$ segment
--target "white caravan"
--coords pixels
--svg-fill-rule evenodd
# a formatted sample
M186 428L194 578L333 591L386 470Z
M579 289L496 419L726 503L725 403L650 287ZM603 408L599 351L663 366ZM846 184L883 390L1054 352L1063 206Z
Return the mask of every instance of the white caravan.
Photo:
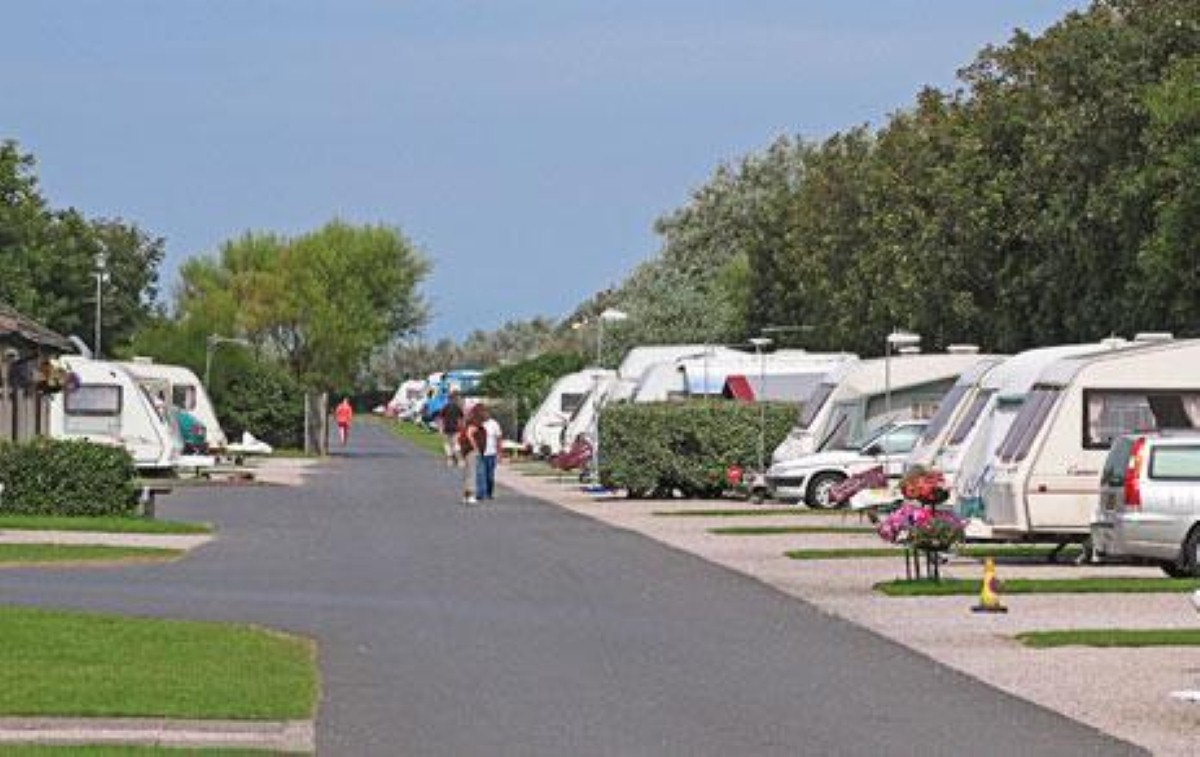
M1000 444L982 487L985 520L993 538L1005 540L1085 539L1097 504L1100 474L1113 438L1126 433L1162 429L1200 429L1200 339L1174 342L1141 343L1108 352L1059 360L1042 372Z
M205 427L207 446L213 450L221 450L227 446L228 441L217 417L214 406L203 385L195 373L186 367L156 363L148 358L136 358L131 362L119 364L129 373L153 396L158 393L174 407L192 414Z
M522 443L528 449L536 453L550 455L560 453L564 447L563 436L564 428L598 383L604 382L615 375L614 371L603 369L591 368L565 375L558 379L536 411L527 422L522 433Z
M1110 351L1131 344L1123 339L1107 339L1098 343L1062 345L1027 350L991 366L978 379L975 390L962 393L958 412L951 417L943 414L950 409L951 397L968 378L967 373L946 398L919 445L909 457L908 464L935 468L944 474L960 515L971 518L982 515L981 482L991 456L1010 427L1029 391L1045 368L1064 358ZM972 536L980 536L977 523L972 523ZM933 428L941 419L946 421L939 433Z
M848 362L834 370L802 405L798 423L772 454L772 463L778 463L833 448L843 448L892 421L931 419L942 399L961 375L982 362L994 360L996 356L980 355L972 350L942 354L915 354Z
M978 411L989 395L986 386L987 379L997 373L1006 361L1002 356L991 359L983 360L962 374L942 399L920 438L905 462L905 470L915 467L936 468L944 474L949 474L941 465L940 455L949 445L953 433L970 424L978 415Z
M393 396L384 407L384 414L404 420L410 419L417 415L427 396L429 383L419 379L409 379L402 382Z
M684 356L719 355L734 351L724 347L700 344L683 344L679 345L659 345L634 347L624 357L615 374L610 373L595 384L581 403L564 428L561 439L564 448L568 448L582 434L594 440L599 407L610 401L628 400L634 395L644 374L658 364L671 363Z
M826 375L848 361L858 359L854 355L846 353L812 353L802 350L781 350L760 355L752 352L721 348L720 352L707 352L653 365L644 372L632 397L634 402L653 402L699 396L721 396L729 376L740 376L757 381L760 376L805 375L811 377L811 385L794 397L794 401L799 401L810 394Z
M182 441L171 425L168 417L156 408L150 396L120 364L65 355L62 359L68 370L78 378L78 384L53 396L50 408L50 434L57 438L80 438L103 444L126 447L139 469L168 470L176 465L182 451Z

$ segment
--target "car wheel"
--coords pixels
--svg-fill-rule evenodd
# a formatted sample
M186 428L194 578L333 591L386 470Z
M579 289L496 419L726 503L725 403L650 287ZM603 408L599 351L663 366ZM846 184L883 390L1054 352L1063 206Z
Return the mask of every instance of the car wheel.
M1191 577L1191 572L1176 562L1164 562L1159 564L1161 569L1167 576L1173 578L1186 578Z
M828 509L834 506L830 499L831 489L846 478L842 473L829 471L815 475L809 483L806 493L805 501L810 507L820 509Z

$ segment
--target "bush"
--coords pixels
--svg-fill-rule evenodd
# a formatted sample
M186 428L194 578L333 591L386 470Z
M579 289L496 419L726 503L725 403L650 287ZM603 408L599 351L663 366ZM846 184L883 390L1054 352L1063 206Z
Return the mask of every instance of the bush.
M0 500L0 511L13 514L81 516L86 515L131 515L137 506L135 481L136 471L132 458L125 449L96 444L83 440L57 440L41 438L29 442L0 444L0 481L4 487Z
M756 469L759 460L760 406L724 401L705 401L680 403L633 403L610 405L601 414L600 476L604 486L626 489L631 497L669 496L677 489L686 496L716 496L725 489L725 471L729 465ZM796 419L798 407L792 404L770 403L765 406L764 445L765 462L769 463L770 454L786 436Z
M298 448L303 446L304 420L304 395L299 383L282 367L270 362L253 362L241 371L229 377L228 382L218 387L214 402L219 412L221 425L231 441L237 441L244 431L249 431L258 438L278 447Z

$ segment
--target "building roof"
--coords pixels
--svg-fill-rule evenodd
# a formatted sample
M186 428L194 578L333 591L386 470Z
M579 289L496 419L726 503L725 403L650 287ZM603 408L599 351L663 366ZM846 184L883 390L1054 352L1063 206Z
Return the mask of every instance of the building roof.
M0 301L0 338L15 338L36 345L49 347L66 352L74 352L75 348L67 338L53 331L22 314L7 304Z

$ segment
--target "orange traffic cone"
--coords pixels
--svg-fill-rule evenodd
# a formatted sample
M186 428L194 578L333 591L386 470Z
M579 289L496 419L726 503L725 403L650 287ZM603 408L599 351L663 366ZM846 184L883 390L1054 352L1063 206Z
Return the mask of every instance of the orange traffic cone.
M987 556L984 566L984 574L981 587L979 604L972 607L972 612L993 613L1006 613L1008 609L1001 604L998 593L999 583L996 574L994 558Z

